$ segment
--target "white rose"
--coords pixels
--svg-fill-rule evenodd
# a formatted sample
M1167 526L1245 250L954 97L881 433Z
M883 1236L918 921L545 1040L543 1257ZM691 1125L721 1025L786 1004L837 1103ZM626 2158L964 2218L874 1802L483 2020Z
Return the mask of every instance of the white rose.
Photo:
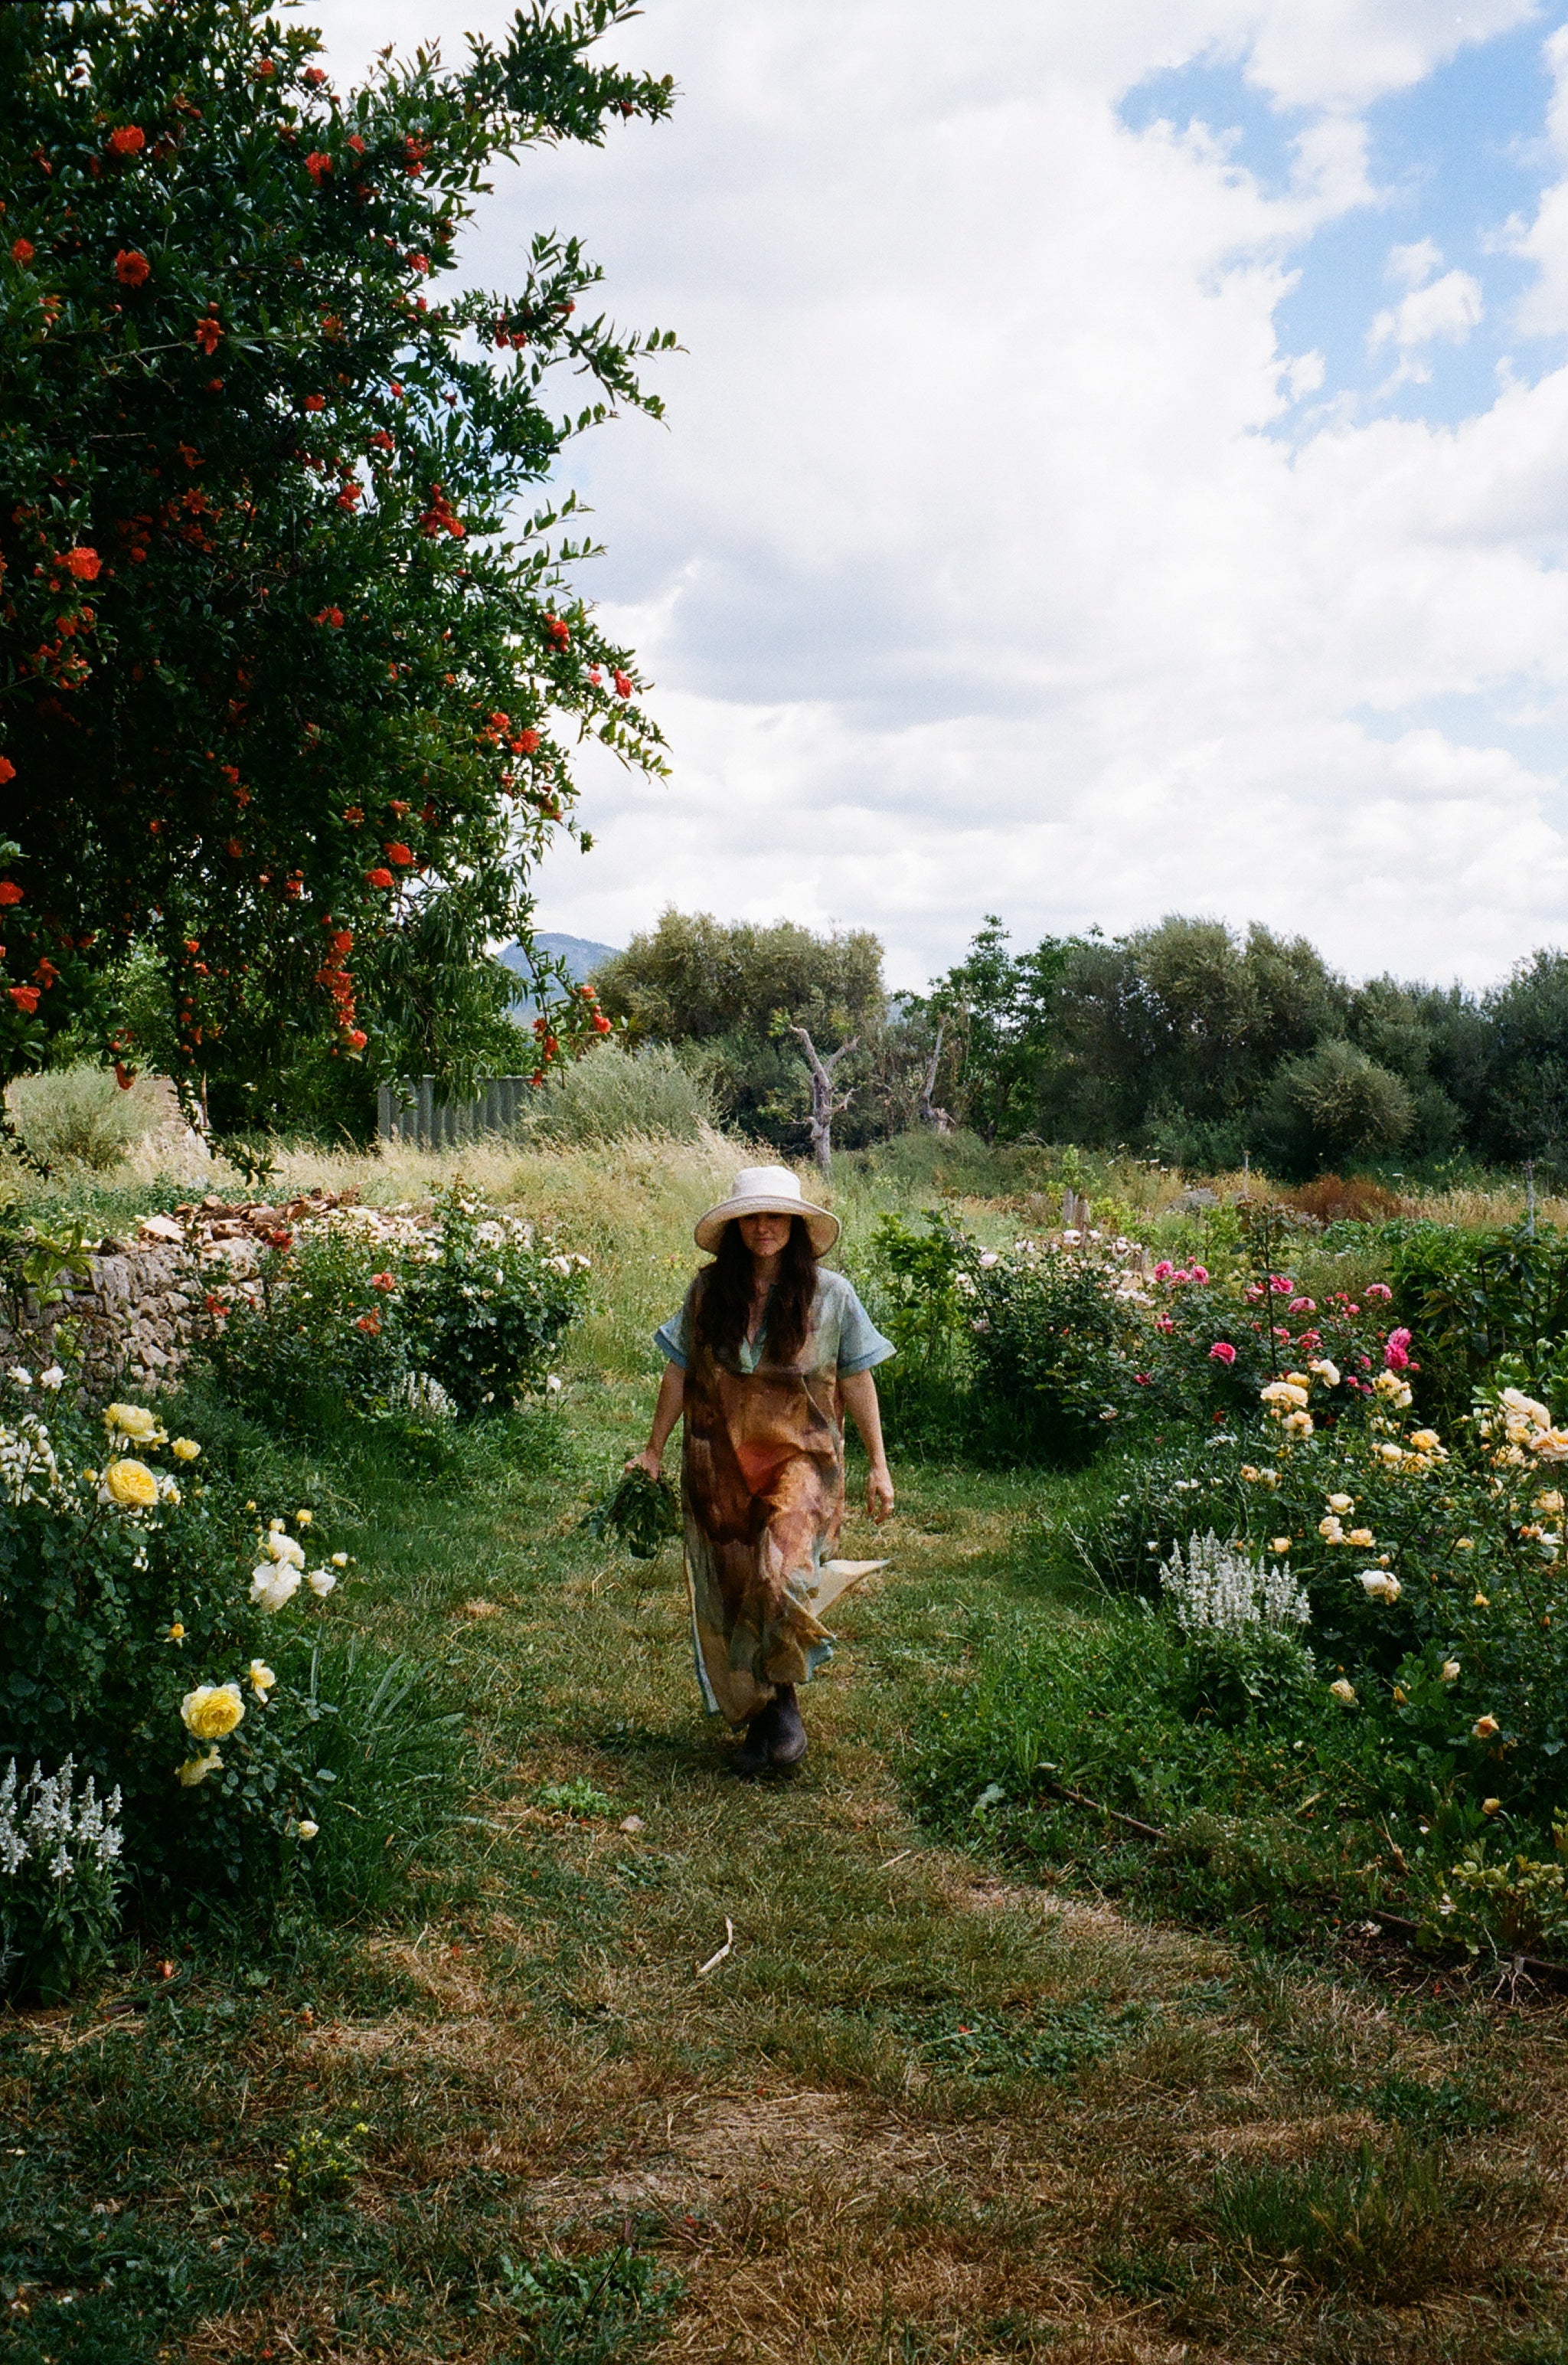
M308 1573L304 1581L307 1586L318 1598L325 1599L335 1587L338 1581L336 1574L322 1566Z
M262 1564L253 1571L250 1599L273 1613L282 1608L298 1588L301 1580L297 1569L287 1565L279 1566Z
M302 1569L305 1558L303 1549L296 1540L286 1533L270 1531L263 1541L263 1547L274 1562Z
M63 1384L65 1374L62 1367L56 1362L50 1365L39 1374L39 1386L52 1392L58 1392Z
M1399 1598L1402 1588L1398 1578L1383 1571L1368 1571L1360 1574L1359 1581L1368 1597L1392 1604Z

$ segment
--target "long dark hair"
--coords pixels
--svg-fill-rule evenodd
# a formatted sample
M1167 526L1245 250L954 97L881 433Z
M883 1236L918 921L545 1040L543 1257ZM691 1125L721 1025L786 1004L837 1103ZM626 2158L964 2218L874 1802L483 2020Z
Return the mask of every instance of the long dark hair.
M733 1218L724 1225L713 1262L700 1272L694 1310L695 1326L700 1341L718 1357L735 1358L747 1332L754 1285L754 1260L742 1237L739 1221ZM775 1365L791 1365L801 1354L809 1335L818 1278L817 1258L804 1217L791 1216L789 1240L781 1252L779 1269L767 1316L767 1359Z

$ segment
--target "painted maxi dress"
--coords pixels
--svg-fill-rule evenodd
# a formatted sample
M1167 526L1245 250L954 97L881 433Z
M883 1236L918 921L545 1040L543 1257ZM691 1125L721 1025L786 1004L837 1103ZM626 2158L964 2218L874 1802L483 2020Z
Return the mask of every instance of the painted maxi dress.
M844 1275L820 1271L810 1336L796 1363L780 1367L768 1359L767 1315L757 1339L722 1362L692 1337L693 1284L680 1311L655 1334L655 1344L685 1373L682 1483L686 1560L697 1675L708 1709L739 1726L763 1709L778 1685L802 1683L833 1654L822 1614L847 1587L883 1562L850 1563L834 1559L844 1509L844 1458L838 1381L885 1362L896 1350L876 1328Z

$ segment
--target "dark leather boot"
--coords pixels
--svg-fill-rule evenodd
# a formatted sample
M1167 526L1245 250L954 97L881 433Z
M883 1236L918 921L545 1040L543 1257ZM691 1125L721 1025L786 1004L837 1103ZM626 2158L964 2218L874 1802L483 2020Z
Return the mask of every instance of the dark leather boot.
M733 1770L739 1776L746 1777L760 1776L768 1771L772 1761L772 1753L778 1732L778 1704L775 1698L749 1721L745 1740L732 1760Z
M774 1701L775 1720L769 1752L771 1765L776 1768L788 1769L799 1765L808 1751L808 1739L799 1708L795 1688L791 1684L778 1687Z

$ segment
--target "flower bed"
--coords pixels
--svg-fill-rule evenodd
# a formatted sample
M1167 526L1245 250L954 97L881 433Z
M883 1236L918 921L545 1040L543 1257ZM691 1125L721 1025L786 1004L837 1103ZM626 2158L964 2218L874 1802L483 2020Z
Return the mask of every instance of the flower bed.
M309 1508L266 1514L226 1480L206 1477L200 1440L169 1433L150 1407L115 1402L100 1416L75 1396L59 1366L37 1375L17 1365L0 1382L0 1780L17 1787L87 1777L114 1809L118 1859L143 1912L188 1913L220 1895L243 1911L268 1902L293 1880L315 1882L314 1849L334 1855L334 1819L344 1810L362 1821L377 1777L363 1765L345 1791L337 1702L322 1683L323 1666L343 1672L347 1653L330 1631L330 1600L352 1569L350 1555L320 1536ZM52 1922L22 1895L38 1872L36 1851L0 1866L0 1904L12 1983L37 1990L86 1967L114 1926L110 1901L79 1874L58 1891Z

